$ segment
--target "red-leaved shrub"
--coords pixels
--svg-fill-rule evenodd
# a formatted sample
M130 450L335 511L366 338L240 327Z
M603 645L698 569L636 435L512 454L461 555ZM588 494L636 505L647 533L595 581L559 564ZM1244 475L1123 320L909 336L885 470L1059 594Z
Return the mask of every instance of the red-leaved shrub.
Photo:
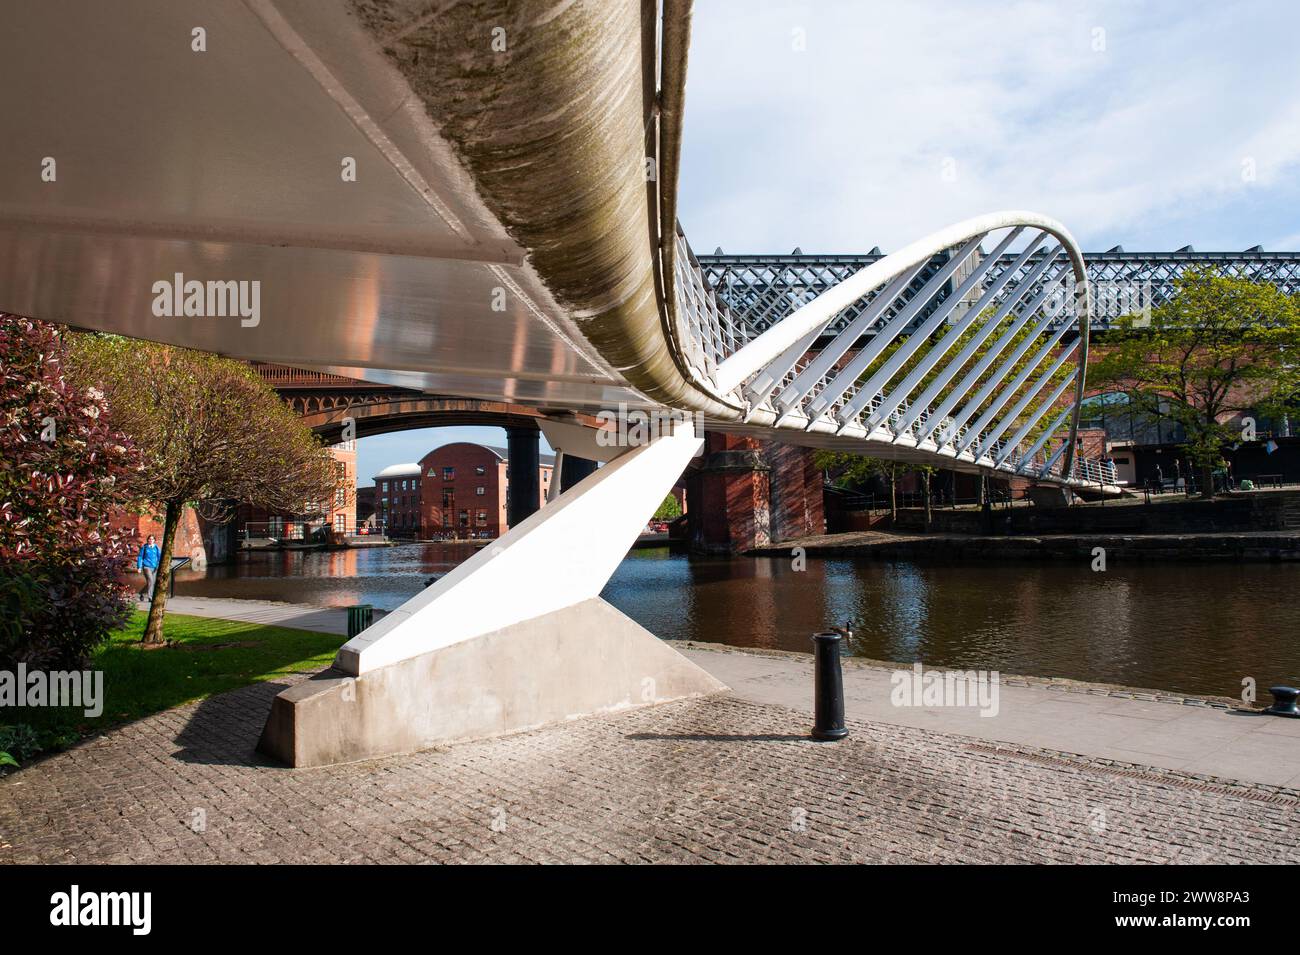
M122 578L132 556L128 540L110 525L110 514L131 505L127 480L140 464L129 440L108 425L103 395L65 379L65 346L54 326L0 312L0 669L12 669L19 660L36 669L75 669L83 667L91 653L125 620L129 606Z

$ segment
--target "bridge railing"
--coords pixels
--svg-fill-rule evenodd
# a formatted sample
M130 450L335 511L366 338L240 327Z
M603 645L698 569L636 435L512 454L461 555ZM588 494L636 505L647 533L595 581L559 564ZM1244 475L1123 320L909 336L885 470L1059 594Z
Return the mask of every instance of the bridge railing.
M279 521L247 521L239 530L239 537L244 540L267 540L301 542L317 540L325 541L331 538L354 537L385 538L388 530L384 523L356 523L348 524L311 520L285 518Z
M332 374L287 366L260 362L250 362L253 369L263 380L274 387L282 389L327 387L331 389L339 389L352 390L377 388L373 383Z
M824 437L819 443L871 455L872 445L892 445L891 455L938 463L951 458L986 469L1073 484L1102 474L1090 465L1076 469L1075 436L1087 362L1089 294L1084 261L1068 232L1055 221L1030 213L998 213L957 224L852 273L762 331L720 299L680 231L675 256L676 332L685 362L694 377L722 402L745 409L746 424L809 431ZM1057 430L1068 439L1050 456L1043 451Z
M718 366L752 338L752 330L737 318L708 285L684 235L679 230L676 238L677 248L674 258L677 300L675 310L678 340L684 344L686 362L700 382L711 382Z

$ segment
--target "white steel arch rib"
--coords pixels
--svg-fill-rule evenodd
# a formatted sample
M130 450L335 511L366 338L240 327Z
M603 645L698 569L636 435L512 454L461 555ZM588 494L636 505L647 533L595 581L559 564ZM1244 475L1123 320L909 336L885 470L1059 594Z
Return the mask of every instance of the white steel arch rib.
M1079 410L1087 379L1090 295L1083 256L1068 229L1051 218L1030 212L1008 211L979 216L945 228L861 269L759 334L717 300L679 232L673 317L685 364L719 405L740 409L729 424L776 439L1069 486L1116 486L1113 465L1084 460L1077 454ZM826 336L838 313L860 301L867 304L840 333ZM1017 254L1003 255L1015 244L1024 246Z

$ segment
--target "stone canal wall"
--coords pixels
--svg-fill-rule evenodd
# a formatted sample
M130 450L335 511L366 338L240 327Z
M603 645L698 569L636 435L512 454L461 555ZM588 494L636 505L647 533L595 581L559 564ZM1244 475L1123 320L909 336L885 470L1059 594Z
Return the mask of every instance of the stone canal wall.
M1230 561L1239 562L1300 560L1300 532L1123 535L1119 534L1072 534L997 536L970 534L915 534L872 532L852 532L809 538L756 549L750 554L790 556L794 547L802 547L806 556L867 558L883 560L918 559L958 562L998 560L1019 561L1055 560L1090 563L1097 547L1104 548L1108 565L1153 561Z
M1001 535L1081 534L1207 534L1300 531L1300 492L1282 491L1243 492L1210 501L1195 498L1155 499L1153 503L1127 502L1058 508L1032 507L998 508L986 513L976 509L933 510L929 533ZM925 515L922 509L901 510L893 529L906 532L925 532Z

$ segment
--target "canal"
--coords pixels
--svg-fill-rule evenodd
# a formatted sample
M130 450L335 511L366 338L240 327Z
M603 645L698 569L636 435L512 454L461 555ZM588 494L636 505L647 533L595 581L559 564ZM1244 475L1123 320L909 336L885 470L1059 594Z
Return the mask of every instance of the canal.
M1065 678L1186 692L1238 696L1244 676L1256 679L1263 700L1267 686L1300 680L1300 604L1293 599L1300 581L1300 566L1285 564L1200 564L1142 565L1093 573L1086 564L948 564L807 559L807 570L795 571L786 558L699 558L656 549L633 552L619 567L602 596L658 636L807 652L814 630L853 621L853 652L868 658L941 667L995 669L1003 673ZM268 552L241 554L235 563L179 573L176 594L273 600L324 606L364 603L391 610L418 591L431 575L445 573L473 551L464 545L431 544L332 552Z

